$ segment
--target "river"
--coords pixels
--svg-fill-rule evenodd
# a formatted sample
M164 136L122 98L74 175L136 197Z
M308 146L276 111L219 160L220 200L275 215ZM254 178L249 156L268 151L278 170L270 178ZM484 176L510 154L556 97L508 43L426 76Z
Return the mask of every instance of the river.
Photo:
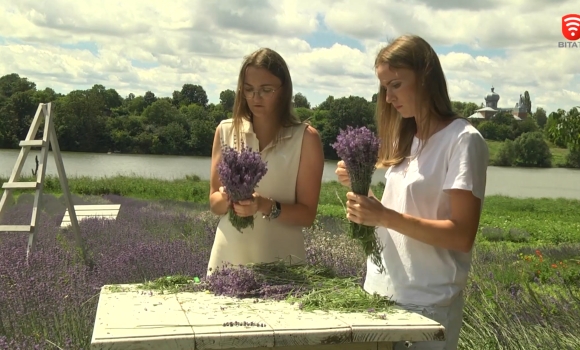
M166 179L182 178L188 175L197 175L203 179L209 179L210 158L204 157L144 155L124 154L106 154L63 152L62 155L67 177L82 176L102 177L120 174ZM553 168L547 169L488 167L487 195L495 195L499 194L515 197L546 197L553 198L560 197L576 199L580 199L580 170ZM8 177L11 173L18 156L19 150L12 150L0 149L0 177ZM337 163L333 161L328 161L325 165L323 176L323 181L335 180L334 171ZM24 166L23 174L31 174L31 169L35 168L35 156L40 155L40 151L31 151ZM51 152L48 163L47 174L57 174L54 159ZM377 171L373 178L373 182L384 181L384 171Z

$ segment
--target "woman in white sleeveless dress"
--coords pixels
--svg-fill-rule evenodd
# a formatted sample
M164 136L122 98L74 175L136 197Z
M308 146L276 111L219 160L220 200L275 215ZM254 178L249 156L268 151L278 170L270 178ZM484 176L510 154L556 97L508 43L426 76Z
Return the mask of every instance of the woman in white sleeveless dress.
M208 275L216 269L228 264L234 265L282 260L291 263L305 262L306 254L302 229L312 225L316 216L323 172L324 158L321 140L317 131L312 127L300 121L293 111L293 90L291 77L286 63L278 53L270 49L264 48L254 52L244 60L239 76L232 118L221 122L215 133L212 156L210 188L210 204L212 212L222 216L217 228L208 266ZM260 151L262 159L267 162L267 173L258 184L253 199L232 204L238 216L254 216L254 228L249 227L239 232L230 222L227 213L230 203L218 175L217 166L221 158L222 144L239 149L242 144L250 147L255 151Z
M479 132L466 120L453 112L443 71L436 53L426 41L416 36L401 36L384 48L376 55L375 68L380 84L377 107L377 124L382 143L378 161L379 166L387 168L384 193L381 202L372 195L368 197L347 193L347 218L354 222L379 227L377 232L383 244L383 264L386 271L381 274L371 260L367 260L367 272L364 287L368 292L388 296L405 308L425 315L445 326L445 341L417 342L412 349L457 349L464 305L462 292L466 284L471 262L471 253L484 200L489 153L486 142ZM342 162L336 170L340 183L349 185L348 176ZM393 349L404 349L406 344L398 343Z

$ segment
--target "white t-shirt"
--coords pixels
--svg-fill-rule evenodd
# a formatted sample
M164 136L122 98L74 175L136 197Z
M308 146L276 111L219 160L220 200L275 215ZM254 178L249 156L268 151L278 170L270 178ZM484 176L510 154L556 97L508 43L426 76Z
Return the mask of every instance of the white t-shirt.
M465 119L456 119L444 128L430 137L421 153L416 157L411 157L411 161L405 160L396 167L390 167L385 174L386 181L382 201L383 205L398 212L426 219L450 219L450 199L446 189L460 189L472 191L475 196L484 201L489 153L486 141L477 130ZM384 247L382 257L386 272L379 274L377 266L368 258L367 271L364 289L368 292L390 297L396 302L403 304L430 305L448 306L455 296L462 291L466 284L471 263L471 252L465 253L435 247L401 234L394 230L378 227L378 234ZM419 145L419 139L414 137L411 156L415 155Z

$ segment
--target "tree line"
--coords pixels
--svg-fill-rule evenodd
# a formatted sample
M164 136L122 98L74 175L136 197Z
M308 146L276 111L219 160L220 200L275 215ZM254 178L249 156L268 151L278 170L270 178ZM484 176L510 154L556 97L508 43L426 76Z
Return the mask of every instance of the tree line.
M221 92L219 104L209 103L206 91L201 85L185 84L170 97L158 97L150 90L141 95L130 94L123 98L115 89L96 84L91 89L71 91L67 94L56 93L52 88L38 90L35 83L13 72L0 78L0 148L14 149L25 138L39 103L55 102L55 126L62 151L90 152L99 153L112 152L144 154L210 156L214 132L220 121L231 117L235 92L229 89ZM578 152L580 141L580 118L577 107L567 111L560 109L549 114L541 107L531 113L531 101L526 91L526 103L529 108L529 118L523 121L516 121L509 115L499 114L491 120L474 123L488 140L513 140L527 132L541 132L546 139L559 146ZM338 159L330 144L334 142L340 130L348 125L357 126L365 125L376 131L374 118L377 94L373 95L370 100L357 96L337 98L331 96L313 109L306 96L299 92L294 95L294 109L301 120L306 120L319 130L324 146L325 158ZM457 113L467 117L481 107L471 102L453 101L453 107Z

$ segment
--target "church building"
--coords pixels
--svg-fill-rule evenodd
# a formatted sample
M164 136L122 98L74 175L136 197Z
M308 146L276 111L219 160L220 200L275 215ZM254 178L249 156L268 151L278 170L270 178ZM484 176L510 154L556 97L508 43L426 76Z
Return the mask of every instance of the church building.
M485 97L485 107L476 110L474 114L468 117L472 119L484 119L488 120L498 113L502 112L511 114L515 120L521 120L526 119L528 115L526 109L525 100L522 94L520 94L520 98L518 103L516 103L515 107L510 108L498 107L498 102L500 98L499 94L494 91L494 87L491 88L491 93L488 93Z

